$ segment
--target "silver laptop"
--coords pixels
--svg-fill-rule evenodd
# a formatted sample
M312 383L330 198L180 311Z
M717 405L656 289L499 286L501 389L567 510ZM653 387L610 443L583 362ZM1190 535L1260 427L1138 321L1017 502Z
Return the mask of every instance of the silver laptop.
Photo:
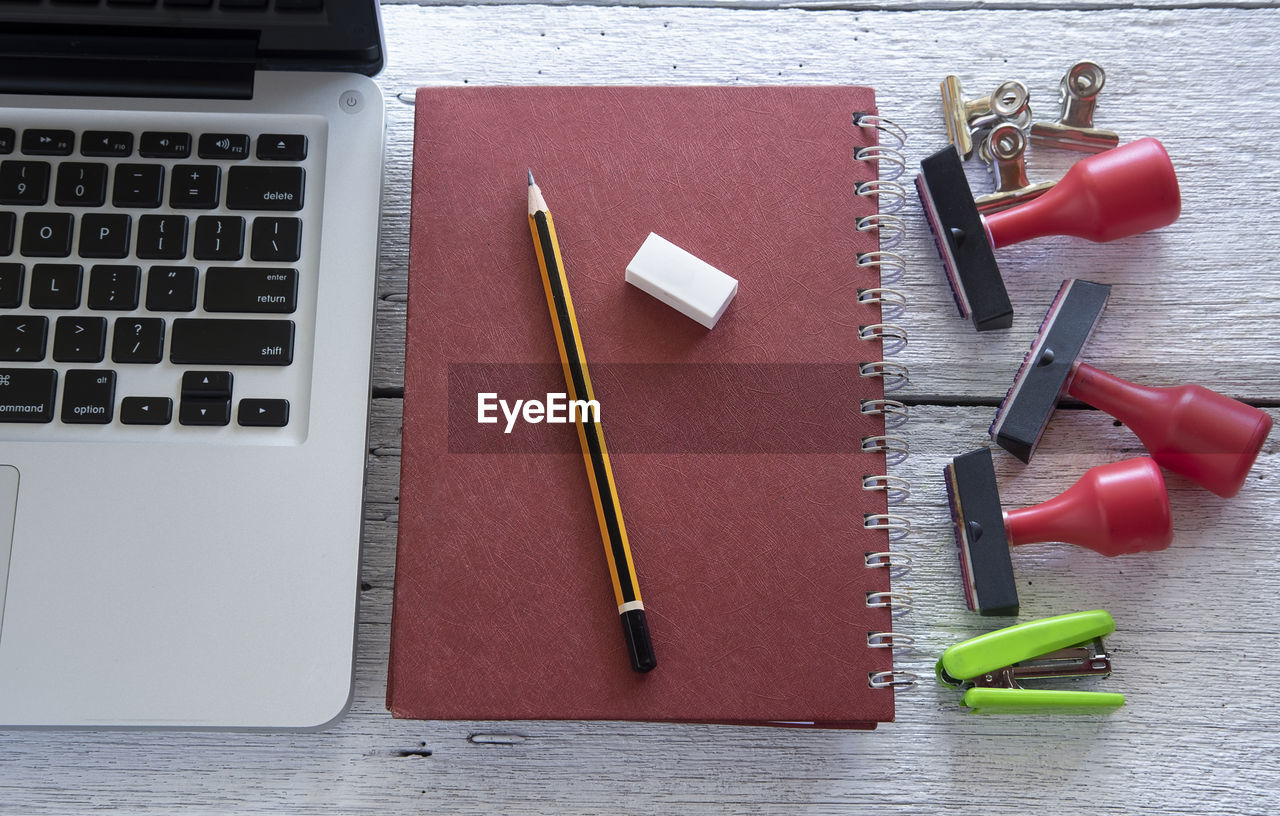
M0 726L319 727L344 714L351 695L383 138L383 97L368 76L383 65L381 34L375 0L94 0L73 4L33 0L0 8Z

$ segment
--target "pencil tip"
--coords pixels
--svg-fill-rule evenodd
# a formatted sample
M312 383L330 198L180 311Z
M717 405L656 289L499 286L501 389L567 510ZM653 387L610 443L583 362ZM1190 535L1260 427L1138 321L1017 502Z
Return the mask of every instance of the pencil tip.
M528 169L528 186L535 186L535 182L532 173L531 169Z

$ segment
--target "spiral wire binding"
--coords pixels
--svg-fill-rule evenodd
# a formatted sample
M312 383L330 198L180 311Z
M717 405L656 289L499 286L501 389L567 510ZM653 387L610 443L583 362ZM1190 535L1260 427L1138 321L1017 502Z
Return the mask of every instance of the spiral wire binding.
M911 572L913 562L910 556L902 552L883 551L879 552L869 552L865 554L865 565L870 568L888 568L892 577L903 576Z
M868 684L871 688L898 688L903 687L908 688L917 686L920 681L919 677L916 673L904 670L889 670L869 673Z
M886 215L893 215L900 211L905 205L907 194L905 189L899 182L882 179L874 179L859 184L855 191L858 196L876 196L879 203L880 213Z
M895 618L902 616L910 612L912 608L912 600L910 594L903 592L874 592L866 594L866 603L869 608L890 608L891 616Z
M895 289L884 287L876 287L876 288L862 289L858 291L858 299L859 303L879 304L881 308L881 314L882 320L889 321L897 319L905 312L907 301L905 294Z
M857 267L878 269L880 286L858 290L857 302L880 306L880 322L859 326L859 340L881 341L882 359L902 353L908 343L907 330L893 321L900 319L908 306L907 296L894 287L906 277L906 258L897 250L907 237L906 221L898 215L908 199L904 186L897 180L907 171L903 148L908 137L904 129L890 119L867 113L853 113L853 126L877 131L879 143L854 150L854 161L877 163L880 178L858 183L855 194L876 201L876 212L855 220L856 231L877 235L878 249L857 254ZM900 466L909 455L909 445L904 437L888 433L902 427L909 418L908 406L896 399L880 398L860 401L860 414L884 416L885 433L861 439L862 451L884 453L886 468ZM888 474L869 474L862 477L862 490L884 492L890 513L864 515L864 529L886 531L891 546L910 535L911 520L891 510L909 499L912 488L908 479ZM910 591L897 585L912 571L912 558L900 550L865 553L866 568L887 570L895 589L887 592L870 592L865 597L869 608L889 608L892 621L912 611ZM881 378L886 395L909 383L909 370L901 364L883 359L860 364L860 375ZM892 632L867 632L867 648L888 649L897 655L913 652L914 640L908 633ZM920 683L918 674L898 668L868 673L868 685L872 688L908 688Z
M864 475L862 482L862 489L869 491L885 491L887 495L886 499L887 503L891 507L904 501L910 497L910 481L903 478L886 474Z
M896 632L868 632L868 648L891 648L911 651L914 647L914 640L911 636Z
M883 530L889 532L889 539L891 543L905 538L911 531L911 521L903 516L891 514L864 514L864 529L877 530Z
M884 389L886 393L894 391L904 386L909 380L909 370L901 364L884 361L874 361L860 364L860 374L864 377L881 377L884 381Z
M860 254L857 257L857 265L861 267L875 266L880 269L882 285L894 286L901 282L905 276L906 264L902 256L897 253L878 250Z
M900 401L881 398L864 400L860 401L860 413L866 415L885 415L885 430L893 430L902 426L909 417L907 406Z
M886 454L886 466L896 467L902 464L909 454L909 446L906 440L899 437L885 435L862 437L860 449L865 452L880 452Z

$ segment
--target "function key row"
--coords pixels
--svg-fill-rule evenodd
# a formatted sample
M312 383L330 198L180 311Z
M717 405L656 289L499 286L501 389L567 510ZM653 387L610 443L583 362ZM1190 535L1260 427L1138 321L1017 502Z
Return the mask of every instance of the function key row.
M74 154L77 133L63 129L29 129L22 131L20 145L21 154L36 156L66 156ZM80 154L89 157L128 157L134 154L135 135L125 131L88 130L80 136ZM138 154L144 158L181 159L190 157L193 144L192 133L147 131L138 140ZM246 134L224 133L206 133L199 136L196 149L200 158L215 160L241 160L250 157L251 137ZM265 161L302 161L307 157L308 140L302 134L261 134L257 139L256 158ZM19 142L16 131L11 128L0 128L0 154L11 154Z
M49 423L55 418L58 372L51 369L0 369L0 423ZM73 369L65 372L60 417L63 424L109 424L115 419L116 371ZM230 424L232 399L232 373L224 371L188 371L183 374L179 418L180 424L191 426L224 426ZM173 413L173 401L170 397L131 396L121 399L119 417L122 424L159 426L171 424ZM237 424L247 427L285 427L289 420L289 401L283 399L243 398L239 402Z
M286 314L296 312L299 275L295 268L210 267L204 275L204 311L273 314ZM36 264L32 268L28 305L33 309L62 310L78 309L81 305L84 269L78 264ZM90 270L87 306L94 311L129 311L137 308L140 302L142 271L137 265L96 265ZM194 266L153 266L148 270L145 303L148 311L192 312L196 309L199 272ZM19 263L0 263L0 309L20 308L23 301L25 266Z
M115 167L113 184L108 184L111 168L101 163L66 162L59 164L53 191L55 205L66 207L100 207L106 204L109 185L111 190L111 204L118 208L152 209L160 207L165 200L166 168L163 164L120 164ZM227 174L225 207L232 210L297 211L303 208L305 169L294 166L247 165L230 168ZM50 163L38 161L7 160L0 162L0 204L15 206L43 206L48 202L53 171ZM215 165L175 165L172 169L169 202L171 207L185 209L214 209L220 204L221 168Z

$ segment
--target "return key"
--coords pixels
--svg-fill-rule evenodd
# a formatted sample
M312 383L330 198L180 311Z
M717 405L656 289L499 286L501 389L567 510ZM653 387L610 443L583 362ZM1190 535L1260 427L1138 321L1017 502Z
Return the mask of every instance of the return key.
M291 313L296 310L298 286L298 271L291 268L266 268L210 267L206 274L204 301L204 309L209 312Z

